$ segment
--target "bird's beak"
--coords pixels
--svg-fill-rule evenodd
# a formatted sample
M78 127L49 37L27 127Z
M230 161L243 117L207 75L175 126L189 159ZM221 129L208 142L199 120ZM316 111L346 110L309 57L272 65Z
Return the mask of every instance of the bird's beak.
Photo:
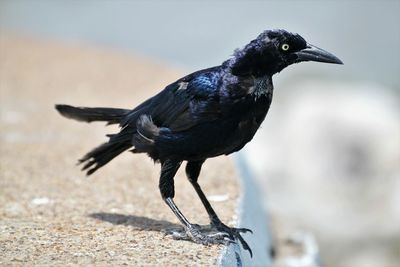
M332 54L324 50L310 44L309 45L308 43L306 48L300 51L295 53L297 56L297 62L308 61L312 61L328 63L339 64L343 64L343 62L338 58Z

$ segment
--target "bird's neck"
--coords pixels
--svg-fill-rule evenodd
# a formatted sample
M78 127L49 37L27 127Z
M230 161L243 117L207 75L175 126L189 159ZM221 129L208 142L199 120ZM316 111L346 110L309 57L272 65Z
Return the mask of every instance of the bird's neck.
M278 64L277 56L271 52L269 54L267 49L261 50L257 47L251 43L243 48L235 51L233 57L224 62L222 65L230 71L233 75L241 77L252 76L258 78L267 76L271 76L280 71L283 67Z
M228 94L235 98L239 98L249 96L253 99L257 100L261 97L265 97L272 98L273 89L272 76L266 75L260 77L252 76L254 75L236 76L229 71L225 72L224 79L223 78L224 83L224 87Z

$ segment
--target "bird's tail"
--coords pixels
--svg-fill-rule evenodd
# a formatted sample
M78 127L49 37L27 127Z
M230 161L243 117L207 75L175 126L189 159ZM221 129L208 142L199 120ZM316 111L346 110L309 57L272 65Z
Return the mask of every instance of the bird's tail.
M90 175L124 151L132 147L132 130L128 128L124 128L119 134L109 135L110 139L109 141L95 148L86 154L86 155L78 162L84 164L82 170L86 170L88 175ZM76 107L65 105L56 105L55 107L63 116L80 121L88 122L97 121L104 121L110 124L120 123L123 118L128 114L130 110L113 108L98 108Z
M103 144L95 148L86 154L83 158L79 160L79 163L83 163L84 165L82 169L87 171L87 175L90 175L100 168L106 164L121 153L128 149L132 146L129 141L117 142L119 141L113 141L113 137L111 137L109 142Z
M76 120L85 122L100 121L104 121L109 124L113 124L120 123L121 119L125 117L131 110L126 109L110 108L102 108L104 107L97 108L79 107L75 107L67 105L63 105L57 104L55 107L59 113L65 117Z

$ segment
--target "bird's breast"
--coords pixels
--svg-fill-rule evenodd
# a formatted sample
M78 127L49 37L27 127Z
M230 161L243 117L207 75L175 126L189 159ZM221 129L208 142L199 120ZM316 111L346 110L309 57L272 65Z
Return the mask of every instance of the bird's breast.
M249 97L247 101L246 108L243 108L241 114L236 117L233 127L232 131L226 133L228 135L223 138L226 140L225 144L227 144L225 154L229 154L237 151L244 147L249 141L251 141L264 119L269 109L270 104L272 99L272 91L268 92L264 92L259 95L255 97Z

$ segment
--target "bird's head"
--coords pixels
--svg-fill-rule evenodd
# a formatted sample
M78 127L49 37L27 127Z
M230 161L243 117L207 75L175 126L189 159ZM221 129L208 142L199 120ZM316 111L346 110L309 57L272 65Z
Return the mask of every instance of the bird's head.
M284 30L267 30L260 34L256 39L252 41L242 49L236 50L233 57L227 62L230 67L233 74L238 76L249 75L259 76L268 75L272 75L280 71L291 64L307 61L312 61L339 64L343 64L342 61L332 54L324 50L310 44L306 42L304 38L297 34L288 32Z

